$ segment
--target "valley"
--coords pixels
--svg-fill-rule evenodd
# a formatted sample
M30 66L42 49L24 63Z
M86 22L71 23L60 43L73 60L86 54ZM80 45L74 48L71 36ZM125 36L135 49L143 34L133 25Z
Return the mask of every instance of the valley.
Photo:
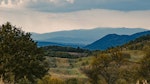
M0 0L0 84L150 84L150 16L150 0Z
M150 30L146 31L138 32L128 35L109 34L97 40L91 44L86 46L81 47L80 45L72 46L66 43L66 45L58 43L53 42L49 42L37 41L30 38L31 34L30 33L26 33L7 22L5 25L0 26L0 35L1 33L0 42L0 72L1 78L0 83L7 84L65 84L134 84L141 80L142 83L143 79L148 84L150 80L149 78L150 54Z

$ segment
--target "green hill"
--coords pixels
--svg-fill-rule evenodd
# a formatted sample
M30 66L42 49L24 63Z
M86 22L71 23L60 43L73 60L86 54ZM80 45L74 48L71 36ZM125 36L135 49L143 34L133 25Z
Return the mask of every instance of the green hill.
M147 47L150 47L150 35L144 35L146 36L142 36L132 41L131 41L128 43L122 46L123 47L124 47L130 50L141 50Z

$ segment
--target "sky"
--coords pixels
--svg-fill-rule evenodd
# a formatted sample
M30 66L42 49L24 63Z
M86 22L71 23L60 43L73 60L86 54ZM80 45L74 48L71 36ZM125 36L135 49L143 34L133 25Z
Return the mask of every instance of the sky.
M16 25L17 27L21 27L23 31L29 32L44 33L48 32L52 32L66 30L88 29L90 29L99 27L103 28L104 27L117 28L121 27L134 28L141 28L150 29L150 0L0 0L0 24L3 24L7 22L11 22L12 25Z

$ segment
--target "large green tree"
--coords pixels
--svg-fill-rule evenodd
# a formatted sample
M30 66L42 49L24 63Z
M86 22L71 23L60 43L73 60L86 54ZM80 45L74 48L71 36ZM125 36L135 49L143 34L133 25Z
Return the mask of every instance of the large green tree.
M32 35L30 33L26 33L19 28L17 28L14 26L12 26L8 21L7 23L0 26L0 75L3 76L4 80L12 82L18 82L18 80L25 78L29 80L30 82L34 83L35 81L35 79L43 77L46 73L47 73L48 69L47 65L45 61L45 57L43 55L43 51L39 48L37 46L36 42L33 41L30 36Z

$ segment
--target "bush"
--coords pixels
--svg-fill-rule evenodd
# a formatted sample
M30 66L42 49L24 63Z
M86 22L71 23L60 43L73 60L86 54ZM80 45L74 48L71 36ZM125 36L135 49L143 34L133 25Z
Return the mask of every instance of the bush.
M46 75L46 76L39 80L38 79L38 84L64 84L66 83L62 80L58 78L53 78L50 76Z
M86 83L82 80L80 80L76 78L69 78L71 79L67 79L65 82L65 84L84 84Z

